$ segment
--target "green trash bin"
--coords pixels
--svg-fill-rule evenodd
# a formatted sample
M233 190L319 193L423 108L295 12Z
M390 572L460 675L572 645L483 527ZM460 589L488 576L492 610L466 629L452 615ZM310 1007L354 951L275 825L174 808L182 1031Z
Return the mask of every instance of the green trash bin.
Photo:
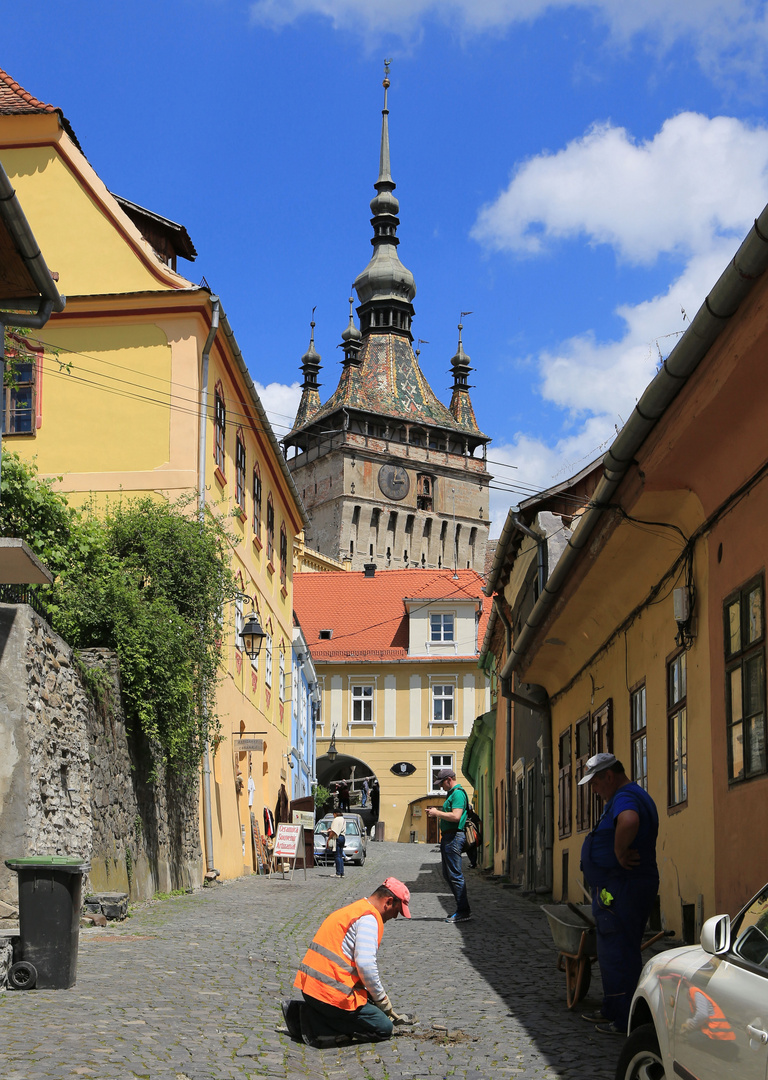
M56 856L34 856L6 861L6 866L18 874L20 939L8 978L14 988L64 989L75 985L79 936L83 875L90 871L90 863L76 857Z

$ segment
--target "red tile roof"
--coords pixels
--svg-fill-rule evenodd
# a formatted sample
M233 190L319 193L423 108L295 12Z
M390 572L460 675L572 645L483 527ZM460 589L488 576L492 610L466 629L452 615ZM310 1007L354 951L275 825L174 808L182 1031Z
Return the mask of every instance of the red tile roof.
M473 570L440 570L411 569L379 571L370 579L362 572L304 573L293 576L294 608L314 661L322 662L343 661L392 661L406 659L408 644L408 616L404 600L484 600L479 629L479 641L483 640L491 605L483 595L483 578ZM331 639L320 639L320 630L333 630Z
M0 115L12 115L28 113L57 113L64 128L77 147L82 150L72 128L60 109L50 104L45 104L27 91L6 72L0 68Z

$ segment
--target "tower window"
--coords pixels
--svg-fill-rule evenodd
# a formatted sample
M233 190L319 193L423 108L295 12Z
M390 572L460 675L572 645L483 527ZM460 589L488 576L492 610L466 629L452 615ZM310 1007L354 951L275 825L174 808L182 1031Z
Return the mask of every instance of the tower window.
M417 474L417 509L428 511L433 511L433 502L434 480L432 476L425 474Z

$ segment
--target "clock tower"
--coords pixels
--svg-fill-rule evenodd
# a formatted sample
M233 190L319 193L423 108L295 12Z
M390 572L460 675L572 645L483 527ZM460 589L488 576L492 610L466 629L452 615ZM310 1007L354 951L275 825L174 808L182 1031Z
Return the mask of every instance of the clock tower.
M413 276L398 257L399 204L390 172L387 94L390 83L385 76L379 173L371 206L373 255L353 284L358 300L356 326L354 302L350 297L349 323L342 335L343 362L338 387L325 404L320 404L318 376L322 365L314 343L314 321L308 350L302 359L302 396L293 428L284 441L285 456L312 523L306 533L307 547L351 564L353 571L375 562L380 569L441 568L473 569L483 573L489 525L489 474L485 463L488 438L478 427L469 393L470 360L463 348L460 323L457 350L451 361L453 384L451 402L446 407L436 397L420 369L411 331L416 290Z

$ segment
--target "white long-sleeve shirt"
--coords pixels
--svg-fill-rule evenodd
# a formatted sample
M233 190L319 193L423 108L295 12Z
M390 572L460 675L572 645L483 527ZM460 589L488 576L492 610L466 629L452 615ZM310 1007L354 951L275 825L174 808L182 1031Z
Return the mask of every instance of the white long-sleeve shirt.
M386 994L380 978L377 962L378 942L378 923L371 906L371 914L364 914L351 924L342 942L342 952L355 966L365 987L373 1000L379 1000Z

